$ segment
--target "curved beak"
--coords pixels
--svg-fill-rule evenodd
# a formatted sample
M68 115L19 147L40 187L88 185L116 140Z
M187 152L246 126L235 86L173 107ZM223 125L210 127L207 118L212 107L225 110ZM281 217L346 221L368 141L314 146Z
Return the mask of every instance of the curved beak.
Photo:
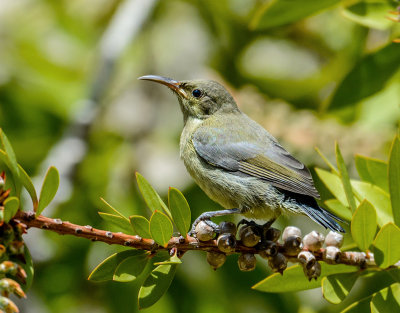
M179 95L187 99L188 97L187 93L180 87L181 83L177 81L170 78L165 77L156 75L147 75L137 78L140 80L146 80L151 81L162 84L168 87Z

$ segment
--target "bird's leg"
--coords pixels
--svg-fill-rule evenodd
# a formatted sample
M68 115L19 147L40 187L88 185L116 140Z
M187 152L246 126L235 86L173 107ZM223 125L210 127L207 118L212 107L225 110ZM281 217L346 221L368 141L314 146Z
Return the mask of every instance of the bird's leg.
M219 216L223 216L227 215L240 213L240 209L234 208L236 209L230 209L215 211L205 212L203 213L193 222L191 230L189 233L190 236L194 236L195 238L195 229L197 225L200 221L203 221L208 225L213 228L214 232L218 233L218 230L219 226L215 223L210 220L211 218Z

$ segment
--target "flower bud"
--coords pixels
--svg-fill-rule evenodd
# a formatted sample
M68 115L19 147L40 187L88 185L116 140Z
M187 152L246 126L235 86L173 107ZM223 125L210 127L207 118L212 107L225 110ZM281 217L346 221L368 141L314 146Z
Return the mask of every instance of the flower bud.
M298 257L297 257L304 267L309 268L310 268L316 263L316 259L314 255L314 254L309 251L301 251L298 255Z
M241 254L238 259L238 265L240 270L243 271L251 271L255 269L256 265L256 257L251 253L243 253L245 254Z
M214 232L213 228L203 221L201 221L196 225L195 230L196 238L201 241L208 241L214 238Z
M265 244L265 249L259 252L259 255L263 258L267 258L274 257L278 252L278 248L275 242L273 241L266 241Z
M318 251L322 246L325 238L324 237L321 233L314 231L313 231L308 234L304 236L303 240L304 248L305 248L311 251Z
M236 240L235 236L229 233L225 233L220 235L217 240L217 245L219 250L225 253L231 253L235 251L236 244Z
M332 246L340 248L342 246L343 242L343 235L339 233L331 231L330 231L326 237L325 240L325 245L328 246Z
M211 266L214 270L215 270L220 267L225 263L226 259L226 255L222 253L215 252L209 251L211 252L207 252L207 261Z
M327 246L324 252L325 260L328 263L338 263L340 260L341 252L339 248L334 246Z
M303 268L304 273L306 277L307 277L310 282L313 277L316 281L321 274L321 266L319 262L315 262L310 268L307 268L305 265Z
M229 233L235 236L237 231L237 229L236 225L232 222L228 222L224 221L219 224L219 234L222 234Z
M301 231L299 228L293 226L289 226L285 228L282 235L282 240L285 241L286 241L288 237L293 237L291 236L300 237L302 236Z
M286 258L283 254L279 253L278 253L274 256L269 258L268 260L268 264L273 272L278 272L282 274L283 274L283 272L287 267L287 262Z
M271 227L267 229L266 228L264 235L265 233L265 239L267 240L276 242L279 238L281 234L281 231L278 229Z
M243 245L247 247L254 247L259 242L261 237L259 236L257 228L253 226L244 226L246 227L242 227L240 231L240 238L242 242Z

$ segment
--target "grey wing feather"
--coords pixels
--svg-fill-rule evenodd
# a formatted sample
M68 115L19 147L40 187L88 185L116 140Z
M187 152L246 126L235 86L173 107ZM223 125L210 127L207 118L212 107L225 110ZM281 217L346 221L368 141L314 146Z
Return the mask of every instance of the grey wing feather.
M319 198L319 194L314 186L312 176L306 167L300 162L293 157L268 133L260 126L244 115L247 119L247 123L242 130L242 135L244 129L250 131L245 141L241 139L240 135L234 127L238 126L218 127L199 127L193 135L192 140L196 151L205 161L214 166L219 167L232 172L238 172L267 181L279 188L293 192Z

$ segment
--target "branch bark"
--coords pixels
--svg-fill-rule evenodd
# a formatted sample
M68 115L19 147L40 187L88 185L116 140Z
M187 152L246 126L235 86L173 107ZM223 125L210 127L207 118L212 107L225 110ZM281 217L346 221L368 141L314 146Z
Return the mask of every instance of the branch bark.
M216 240L211 240L206 242L202 242L193 237L172 237L166 246L159 246L154 240L140 237L119 232L113 232L105 230L97 229L89 225L84 226L75 224L55 218L54 219L40 215L36 218L33 212L25 212L19 211L14 218L15 221L24 224L27 229L32 228L36 228L53 231L61 235L71 235L88 239L92 241L98 241L106 243L131 247L137 249L152 251L176 249L182 253L191 250L211 251L220 252L218 248ZM324 261L331 264L343 264L357 266L362 268L369 267L377 267L372 253L354 252L342 252L337 261L328 260L325 255L325 249L322 248L318 251L313 252L317 261ZM234 253L250 253L257 254L259 251L254 248L250 248L243 245L239 242ZM286 252L282 244L277 243L279 252L284 254L290 262L299 262L296 256L291 255Z

